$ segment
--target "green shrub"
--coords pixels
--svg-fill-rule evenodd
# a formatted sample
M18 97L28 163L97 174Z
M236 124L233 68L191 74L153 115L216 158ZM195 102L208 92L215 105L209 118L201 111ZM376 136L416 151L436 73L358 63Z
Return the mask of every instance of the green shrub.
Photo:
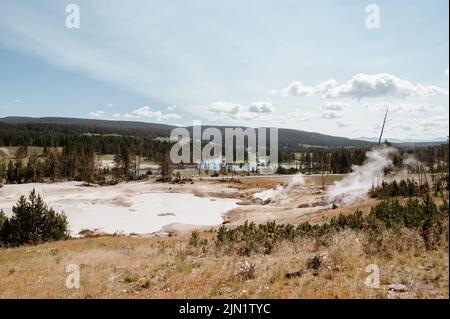
M365 233L370 240L368 251L379 251L383 243L383 230L390 229L397 231L402 228L411 229L422 236L425 246L430 249L434 247L440 241L445 230L443 225L448 223L449 206L447 200L439 209L428 192L421 201L410 198L404 205L395 199L384 200L372 207L370 213L366 216L359 210L352 214L335 216L327 223L312 225L308 223L303 223L297 226L289 224L277 224L273 222L257 225L252 222L247 222L233 229L228 229L223 225L216 231L216 245L221 246L226 245L234 247L242 255L249 255L261 252L269 255L281 241L292 241L297 238L308 237L323 238L327 235L347 229Z
M8 219L4 213L3 210L0 210L0 246L1 246L4 244L3 241L4 234L3 236L4 230L6 233L7 228L9 227L8 223Z
M12 210L13 213L10 219L3 217L3 224L1 230L1 241L3 245L10 246L30 245L42 243L47 241L51 241L65 239L69 238L68 224L66 216L62 213L56 213L53 209L48 207L39 194L37 194L34 189L27 198L22 195Z
M398 182L395 180L390 183L383 181L381 185L373 189L369 194L373 198L380 198L384 199L392 197L404 196L409 197L414 197L421 196L428 192L428 185L424 184L419 186L415 181L409 179L405 180L403 179Z

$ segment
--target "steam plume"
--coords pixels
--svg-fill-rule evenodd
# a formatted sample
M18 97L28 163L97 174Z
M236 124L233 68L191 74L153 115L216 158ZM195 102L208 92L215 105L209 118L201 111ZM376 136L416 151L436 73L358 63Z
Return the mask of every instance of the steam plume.
M278 185L275 189L270 189L254 194L254 198L259 198L263 200L266 200L270 198L273 200L277 200L283 197L286 197L291 190L293 188L302 185L304 185L304 178L302 174L298 173L290 178L288 182L287 186Z
M396 148L388 147L384 147L374 149L366 153L366 161L360 166L354 165L352 168L352 172L329 188L325 199L330 203L335 203L343 205L350 204L362 199L365 199L372 186L382 180L384 176L384 170L393 164L389 156L397 152Z

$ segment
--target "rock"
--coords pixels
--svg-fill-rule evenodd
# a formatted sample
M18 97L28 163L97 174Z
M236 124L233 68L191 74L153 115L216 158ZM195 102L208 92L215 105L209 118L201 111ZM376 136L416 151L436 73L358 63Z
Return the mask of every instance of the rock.
M157 237L169 237L176 236L176 234L171 232L167 232L161 231L162 232L158 232L152 233Z
M227 287L223 287L219 289L220 292L225 293L229 293L233 292L233 289L231 287L225 286Z
M263 205L263 200L260 198L253 198L252 201L253 204L258 205Z
M318 255L322 263L327 263L329 260L329 254L325 252L323 252Z
M267 199L263 201L263 205L267 205L271 203L273 200L270 198Z
M326 206L327 204L323 201L317 201L319 202L314 202L312 205L312 207Z
M429 263L428 263L424 265L420 265L419 264L418 269L422 270L426 270L427 271L432 269L433 267L433 265Z
M308 203L304 203L299 205L298 204L297 208L308 208L312 206Z
M86 238L90 238L101 237L111 235L109 234L101 231L97 229L92 230L88 229L83 229L77 234L81 237Z
M311 258L308 259L306 263L307 268L310 269L319 269L322 264L327 262L329 258L329 257L328 253L320 253Z
M167 213L161 213L157 215L159 216L176 216L176 214L172 212L165 212Z
M320 254L313 256L315 257L309 258L306 262L306 267L307 269L312 271L314 275L317 275L319 270L321 266L327 264L329 260L329 256L328 253L320 253Z
M298 271L290 273L286 273L285 276L288 280L289 279L297 277L301 277L303 275L303 271L301 270L299 271Z
M406 292L408 291L408 287L402 284L392 284L388 286L388 290L390 291L399 292Z
M254 279L255 275L255 265L253 264L251 264L246 260L240 265L239 270L239 275L242 279L247 280Z

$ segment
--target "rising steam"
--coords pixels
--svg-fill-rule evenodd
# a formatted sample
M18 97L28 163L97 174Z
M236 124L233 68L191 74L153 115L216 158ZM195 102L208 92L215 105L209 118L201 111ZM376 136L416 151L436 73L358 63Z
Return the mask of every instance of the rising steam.
M304 178L302 174L298 173L290 178L288 182L287 186L279 185L275 188L274 189L270 189L257 193L253 195L255 198L259 198L263 200L271 199L273 200L277 200L279 199L287 196L291 190L293 188L297 186L304 185Z
M360 166L354 165L352 168L352 172L329 188L325 199L330 203L335 203L345 205L353 203L359 200L367 198L367 195L371 188L382 180L384 176L384 170L390 167L393 163L389 156L397 152L396 148L388 147L384 147L374 149L366 153L366 161Z

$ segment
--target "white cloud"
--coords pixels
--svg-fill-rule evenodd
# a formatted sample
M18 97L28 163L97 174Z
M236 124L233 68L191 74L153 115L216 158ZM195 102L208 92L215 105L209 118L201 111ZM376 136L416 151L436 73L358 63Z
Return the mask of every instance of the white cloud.
M214 113L231 114L237 114L242 111L242 106L238 104L226 101L220 101L212 103L211 104L208 108L209 111Z
M419 83L415 84L407 80L402 79L394 75L383 73L378 74L358 74L354 76L346 82L339 84L333 79L323 82L316 86L306 86L301 82L297 81L290 84L279 92L283 96L321 96L327 98L352 98L356 99L388 97L400 98L404 98L412 96L426 97L438 95L448 95L448 90L434 85L424 85Z
M432 116L434 117L413 120L409 118L402 119L403 121L392 126L387 128L389 132L393 133L403 132L407 132L408 136L423 139L426 137L434 138L438 137L443 138L448 135L449 124L449 120L448 116Z
M441 116L443 117L433 117L430 119L425 119L421 121L417 124L417 126L421 131L426 132L431 132L434 134L433 135L437 136L441 135L442 137L447 136L448 136L449 122L449 121L448 117Z
M140 117L147 117L152 118L161 115L161 112L159 111L153 112L155 111L151 111L150 107L146 106L141 107L133 111L132 112L133 115Z
M212 120L233 120L248 121L252 120L261 119L261 114L259 113L244 111L236 113L214 113Z
M110 102L110 103L107 104L108 107L113 107L114 105L114 104Z
M270 113L274 112L274 108L272 104L268 102L254 102L250 104L249 109L250 112L261 113Z
M116 113L112 115L113 118L117 118L116 119L121 117L120 113Z
M177 108L177 106L175 105L171 105L173 106L168 106L166 109L167 111L171 111L172 112L176 110Z
M432 112L441 111L447 109L445 106L426 103L400 103L394 102L390 103L386 102L384 103L379 103L371 105L369 104L364 105L371 111L381 111L385 112L389 107L389 112L394 113L399 113L406 112L410 114L415 113Z
M337 81L333 79L328 79L330 80L325 81L314 87L314 91L315 95L319 95L324 94L334 88L338 85Z
M338 127L342 128L349 127L350 125L350 124L343 120L338 120L336 123Z
M298 81L295 81L290 84L280 92L282 96L308 96L313 94L314 88L310 86L305 86L302 82ZM274 92L278 92L275 90L271 91Z
M208 109L213 115L213 120L237 120L246 121L260 119L258 120L265 119L267 114L275 111L271 103L267 102L255 102L251 103L247 108L239 104L227 101L219 101L217 102L211 103Z
M179 114L173 113L169 113L167 114L162 114L161 117L162 120L177 120L182 118L183 117Z
M337 85L337 83L334 79L330 79L324 82L323 82L316 86L305 86L302 82L298 81L293 82L279 92L283 96L309 96L320 95L324 94ZM270 92L273 94L279 91L273 90Z
M449 117L447 116L435 116L431 118L431 121L435 123L444 124L449 125Z
M102 117L104 115L104 111L98 110L99 111L94 111L89 113L90 116L95 117Z
M357 74L350 80L328 91L325 96L329 98L338 98L347 97L359 99L366 98L388 97L403 98L411 96L422 96L424 97L438 95L448 95L448 90L436 86L430 85L414 84L409 81L402 79L390 74L384 73L380 74Z
M404 124L400 124L392 128L395 129L399 129L406 132L411 132L415 129L414 128L412 125Z
M335 101L332 102L327 102L322 105L322 109L326 111L326 110L335 111L342 111L350 106L346 103Z
M131 112L131 114L128 113L124 115L125 117L130 118L145 118L154 119L159 121L164 120L170 120L181 119L181 115L180 114L172 113L163 113L160 111L154 111L148 106L144 106L142 107L137 109Z
M287 116L286 120L290 118L295 118L295 121L300 121L304 122L309 121L312 119L313 115L313 113L309 112L291 112L287 114Z
M322 116L320 116L324 119L337 119L342 117L341 112L350 106L346 103L335 101L331 102L327 102L322 105ZM339 125L345 123L342 121L338 121L338 123L337 123L339 127L345 127L343 126Z
M322 114L322 118L325 119L337 119L342 117L340 113L336 111L324 111Z

